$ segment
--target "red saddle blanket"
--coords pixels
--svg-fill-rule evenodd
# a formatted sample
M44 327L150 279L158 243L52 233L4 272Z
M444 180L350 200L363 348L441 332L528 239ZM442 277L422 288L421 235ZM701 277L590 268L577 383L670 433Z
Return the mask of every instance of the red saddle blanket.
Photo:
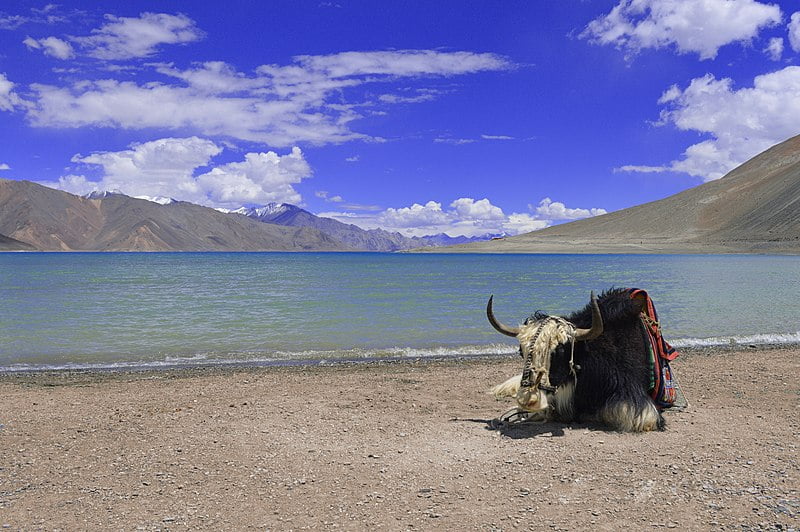
M642 306L641 321L648 340L649 359L651 368L649 393L658 407L667 408L673 406L677 398L677 389L669 363L679 356L679 352L663 339L657 313L652 300L645 290L632 288L628 290L631 298L638 300Z

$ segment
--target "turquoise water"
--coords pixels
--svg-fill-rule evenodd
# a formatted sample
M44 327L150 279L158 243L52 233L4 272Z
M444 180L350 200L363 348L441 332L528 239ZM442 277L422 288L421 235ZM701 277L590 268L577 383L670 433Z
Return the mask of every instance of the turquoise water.
M202 364L232 362L257 363L311 359L438 356L514 352L513 341L494 332L484 315L488 295L494 294L496 314L501 321L517 324L537 309L554 314L566 314L588 303L589 290L601 291L612 286L633 286L647 289L655 301L667 339L678 345L728 343L732 337L742 342L800 342L798 319L800 315L800 257L773 256L621 255L460 255L337 253L0 253L0 371L62 367L110 367Z

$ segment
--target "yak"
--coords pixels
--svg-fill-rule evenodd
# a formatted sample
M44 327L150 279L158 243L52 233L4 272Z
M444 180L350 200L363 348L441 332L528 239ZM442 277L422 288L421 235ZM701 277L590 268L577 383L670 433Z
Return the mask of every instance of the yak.
M518 405L517 412L540 420L598 422L620 432L638 432L665 429L665 421L648 392L650 377L648 342L640 317L644 301L631 298L627 289L613 288L602 293L598 299L592 291L588 306L565 318L537 313L518 327L505 326L495 318L492 306L493 296L489 298L486 311L489 322L499 333L519 339L519 352L525 362L523 374L511 378L491 390L495 397L515 397Z

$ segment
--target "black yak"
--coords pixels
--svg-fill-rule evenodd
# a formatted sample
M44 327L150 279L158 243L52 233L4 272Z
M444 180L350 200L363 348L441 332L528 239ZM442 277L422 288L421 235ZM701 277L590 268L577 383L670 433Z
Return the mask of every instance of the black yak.
M528 318L520 327L510 327L498 322L493 313L491 296L487 306L487 317L495 330L519 340L520 354L525 362L525 372L495 387L492 391L496 397L515 397L519 406L518 412L525 412L544 420L571 421L598 421L617 431L636 432L665 429L664 419L648 392L651 374L647 336L640 319L644 301L631 298L627 289L610 289L597 298L592 291L590 303L583 309L565 318L537 314Z

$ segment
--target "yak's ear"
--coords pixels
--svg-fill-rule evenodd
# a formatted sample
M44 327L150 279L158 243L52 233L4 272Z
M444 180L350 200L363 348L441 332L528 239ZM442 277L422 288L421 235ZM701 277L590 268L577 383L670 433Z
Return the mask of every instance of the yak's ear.
M646 296L640 293L631 298L637 308L639 312L645 312L647 303Z

